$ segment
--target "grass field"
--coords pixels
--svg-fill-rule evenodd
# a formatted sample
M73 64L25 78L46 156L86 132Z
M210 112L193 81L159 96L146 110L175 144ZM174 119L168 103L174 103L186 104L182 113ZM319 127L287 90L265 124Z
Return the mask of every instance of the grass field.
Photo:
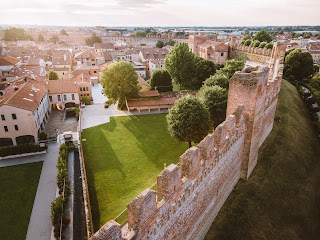
M177 141L168 134L167 125L164 114L156 114L154 115L149 115L126 117L119 117L111 118L109 123L108 123L84 130L82 138L87 140L83 144L89 188L90 198L92 209L94 228L96 230L109 220L114 218L124 209L130 201L146 188L152 186L156 181L156 177L164 169L164 164L168 165L179 161L179 157L187 148L187 143Z
M206 239L233 240L269 239L276 240L295 240L300 239L313 240L320 239L320 146L313 129L307 108L298 94L294 86L287 82L283 81L273 130L259 151L259 157L258 164L253 173L247 181L241 180L229 197L207 234Z
M11 240L24 240L26 237L28 227L33 205L42 167L42 161L37 163L34 163L2 168L0 168L0 239Z

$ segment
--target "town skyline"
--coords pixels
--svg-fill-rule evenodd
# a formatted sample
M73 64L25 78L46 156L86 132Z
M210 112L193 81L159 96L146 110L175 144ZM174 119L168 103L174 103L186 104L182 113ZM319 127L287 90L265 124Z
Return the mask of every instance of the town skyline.
M150 1L140 0L136 1L122 0L110 0L106 1L96 0L85 1L85 0L73 1L75 0L42 1L34 0L26 2L21 0L13 0L13 1L1 3L0 18L1 25L38 25L61 26L110 26L114 27L119 26L227 26L282 26L305 25L313 25L320 22L317 14L317 10L320 6L320 2L315 0L308 0L303 2L295 3L284 0L277 1L273 0L258 3L251 0L220 2L215 3L208 0L200 0L195 3L189 0L185 1L179 0L154 0ZM12 14L16 15L12 19Z

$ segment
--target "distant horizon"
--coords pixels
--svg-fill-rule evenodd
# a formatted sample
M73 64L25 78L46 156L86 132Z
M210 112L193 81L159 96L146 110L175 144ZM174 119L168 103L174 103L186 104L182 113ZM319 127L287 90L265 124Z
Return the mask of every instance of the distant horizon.
M178 27L191 26L197 27L206 26L274 26L312 26L320 24L320 19L318 11L320 8L320 0L307 0L298 2L294 2L286 0L271 0L260 2L253 0L247 0L239 1L235 0L223 1L198 0L195 2L191 0L58 0L54 1L44 0L12 0L10 1L1 2L0 15L0 22L4 25L24 25L71 26L69 27L84 26L90 27L97 26L106 26L113 27L120 26L145 27L154 26L163 27L174 26Z

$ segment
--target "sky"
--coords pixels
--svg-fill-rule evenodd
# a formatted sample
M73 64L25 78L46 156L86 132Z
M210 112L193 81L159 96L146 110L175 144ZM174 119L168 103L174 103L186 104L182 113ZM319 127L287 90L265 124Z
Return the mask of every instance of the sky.
M250 0L149 0L41 0L0 0L0 24L50 25L71 26L273 26L280 25L284 26L291 25L320 25L320 0Z

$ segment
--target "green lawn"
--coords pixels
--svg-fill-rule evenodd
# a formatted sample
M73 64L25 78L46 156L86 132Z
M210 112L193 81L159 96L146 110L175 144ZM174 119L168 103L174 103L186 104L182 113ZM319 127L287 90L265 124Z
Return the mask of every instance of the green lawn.
M0 239L11 240L25 240L30 218L39 180L42 167L42 161L37 163L34 163L2 168L0 168Z
M237 185L222 208L207 234L206 239L233 240L269 239L276 240L296 240L300 239L313 240L320 239L320 146L313 128L307 108L294 86L283 80L273 130L260 149L258 163L254 171L248 180L241 180Z
M164 114L156 114L152 115L147 115L127 117L112 117L108 123L84 130L82 138L87 140L83 144L89 188L90 198L92 209L94 228L96 230L106 222L111 219L115 218L127 205L131 200L146 188L152 186L156 181L156 177L164 169L164 164L168 165L179 161L179 157L187 148L187 143L177 141L168 134L166 120Z

